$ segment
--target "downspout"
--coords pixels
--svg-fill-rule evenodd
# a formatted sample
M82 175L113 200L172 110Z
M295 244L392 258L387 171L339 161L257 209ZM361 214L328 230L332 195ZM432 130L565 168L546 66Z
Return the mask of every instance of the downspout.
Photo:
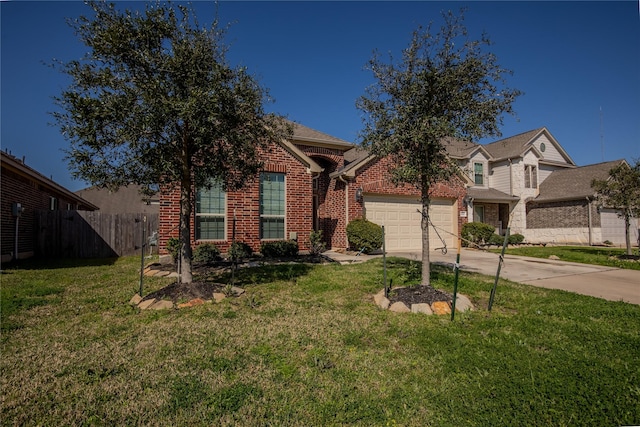
M19 259L18 252L18 248L19 236L18 238L19 232L19 216L15 216L15 244L14 261L16 261Z
M349 202L349 185L348 181L345 180L341 174L337 178L345 184L345 248L349 248L348 238L346 234L346 227L348 224Z
M589 246L592 246L593 242L591 241L593 240L592 233L592 222L591 203L592 203L589 197L588 196L586 197L588 204L587 203L588 213L588 240Z

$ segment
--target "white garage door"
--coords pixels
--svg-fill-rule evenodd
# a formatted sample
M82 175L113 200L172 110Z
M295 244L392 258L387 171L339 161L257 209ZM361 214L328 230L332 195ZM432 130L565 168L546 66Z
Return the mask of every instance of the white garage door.
M617 211L612 209L602 209L601 216L602 240L605 241L609 241L615 245L622 245L626 244L625 229L624 219L618 216ZM630 227L630 236L632 245L638 241L638 221L632 217Z
M364 203L366 218L375 223L385 226L386 246L387 251L393 251L422 250L421 240L422 233L421 226L420 202L410 197L398 197L374 195L364 195ZM447 246L450 250L456 248L455 237L457 230L457 223L454 210L454 201L449 199L432 199L430 207L430 214L433 224L438 228L438 232L445 241ZM430 250L443 247L442 242L432 226L429 231L430 235Z

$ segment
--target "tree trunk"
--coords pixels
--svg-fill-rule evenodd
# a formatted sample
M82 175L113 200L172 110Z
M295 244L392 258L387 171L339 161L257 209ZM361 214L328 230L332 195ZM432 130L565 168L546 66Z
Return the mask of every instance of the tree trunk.
M428 188L423 187L421 201L422 199L422 216L421 220L422 238L422 279L421 284L424 286L430 286L430 253L429 230L429 217L430 201L428 192Z
M630 209L625 209L624 212L625 229L626 251L627 255L630 256L632 255L632 251L630 235L630 224L631 214Z
M191 283L193 279L192 272L192 254L190 242L191 203L191 196L190 183L185 183L182 181L180 203L181 207L180 224L180 235L181 247L180 251L181 265L181 283ZM185 188L185 184L190 186Z
M191 158L189 146L188 136L184 136L182 143L182 167L180 205L181 209L180 222L180 235L181 247L180 251L181 263L181 282L186 284L193 282L192 269L192 253L190 241L192 202L192 190L193 184L192 175Z

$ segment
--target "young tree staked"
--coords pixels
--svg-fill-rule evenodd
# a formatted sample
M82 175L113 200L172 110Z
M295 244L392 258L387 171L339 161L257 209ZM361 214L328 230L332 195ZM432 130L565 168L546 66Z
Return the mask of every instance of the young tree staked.
M429 241L429 206L433 184L454 179L459 169L447 156L444 143L448 138L475 140L490 136L499 136L503 113L513 114L512 106L520 91L506 87L506 76L512 73L498 65L496 56L489 51L491 43L485 34L478 40L470 39L463 23L464 9L457 15L450 11L442 14L444 22L439 31L435 34L431 24L425 28L421 27L414 31L409 44L397 61L390 55L386 62L376 51L366 67L373 73L374 82L358 100L356 105L364 114L364 127L360 135L362 144L378 157L390 156L393 166L389 172L391 180L397 184L412 184L420 191L422 207L422 285L430 286Z
M71 144L66 153L73 176L87 181L99 187L113 189L130 184L139 184L149 191L159 188L180 188L180 223L182 283L192 282L190 232L195 189L209 187L213 181L220 183L225 190L240 189L261 169L260 150L269 143L288 136L291 130L281 117L264 113L263 104L269 100L267 91L243 68L230 66L226 59L225 30L216 19L206 27L198 24L193 7L160 2L146 3L144 11L124 10L103 1L89 1L92 14L67 21L88 49L83 58L58 65L71 79L71 84L54 98L60 111L52 113L56 123Z
M622 161L610 170L608 179L604 180L592 180L592 187L596 192L596 196L599 202L602 206L619 210L619 216L624 219L625 232L626 252L628 256L632 256L631 228L631 219L640 216L640 159L630 166L626 161Z

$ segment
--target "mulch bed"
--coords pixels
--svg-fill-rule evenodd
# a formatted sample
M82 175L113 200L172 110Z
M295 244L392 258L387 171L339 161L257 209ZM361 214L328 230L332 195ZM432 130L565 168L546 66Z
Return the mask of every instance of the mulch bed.
M451 303L453 299L452 295L446 292L434 288L430 286L416 285L402 288L392 289L388 298L391 304L395 302L403 302L407 307L411 307L412 304L426 303L431 304L439 301L443 301Z
M187 301L198 298L205 300L211 300L213 293L224 293L227 284L216 283L204 281L194 281L188 284L178 283L177 281L154 292L145 295L142 300L157 299L161 299L170 300L175 303L182 301ZM276 264L296 262L297 263L306 263L319 264L332 262L329 258L321 256L305 255L301 255L294 258L282 258L265 260L261 258L252 259L247 263L242 263L238 264L238 268L244 268L253 262L258 262L262 264ZM193 264L192 271L194 277L209 277L231 271L232 263L228 261L220 261L210 264ZM166 264L161 266L156 266L155 269L172 272L176 271L176 267L171 264Z

